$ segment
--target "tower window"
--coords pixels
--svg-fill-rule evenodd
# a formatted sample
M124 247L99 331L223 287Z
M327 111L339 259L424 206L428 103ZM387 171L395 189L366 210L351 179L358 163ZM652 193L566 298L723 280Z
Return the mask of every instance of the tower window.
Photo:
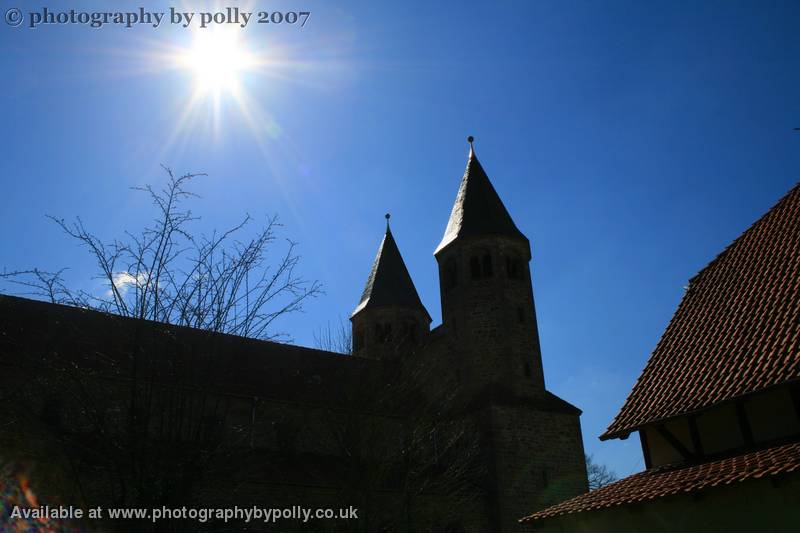
M531 366L529 361L525 361L524 364L524 373L525 377L530 378L532 377L532 371Z
M520 259L516 257L506 257L506 264L507 276L512 279L523 279L523 267L522 263Z
M375 328L376 336L377 341L381 343L386 343L391 341L392 333L391 323L385 324L376 324Z
M472 279L479 279L492 277L493 273L492 256L488 253L486 253L481 256L473 256L470 260L470 271Z
M472 279L481 279L481 266L479 257L473 256L470 260L470 271Z
M417 340L417 333L415 325L413 322L404 322L402 328L402 340L406 341L410 341L415 344Z
M490 254L485 254L483 257L483 277L491 277L493 274L492 262L492 258Z
M517 313L517 319L519 323L524 323L525 321L524 312L522 307L517 307L516 311Z

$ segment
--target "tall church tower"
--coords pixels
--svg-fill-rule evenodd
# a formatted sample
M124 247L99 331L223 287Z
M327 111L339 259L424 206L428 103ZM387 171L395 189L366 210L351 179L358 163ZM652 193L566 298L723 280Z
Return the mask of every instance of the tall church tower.
M473 138L469 136L470 150L466 170L463 176L444 236L434 253L439 267L442 314L443 324L463 355L461 374L465 380L478 388L510 388L515 395L532 396L544 391L544 384L539 341L529 265L531 254L529 241L516 226L491 183L474 151Z
M481 484L486 490L488 524L477 529L504 533L519 531L518 518L525 508L538 509L586 491L586 474L579 417L581 411L545 389L538 331L529 264L531 257L530 243L517 227L499 197L477 157L469 136L470 148L468 161L443 239L434 253L439 266L441 299L444 335L450 346L449 362L456 374L463 397L472 410L470 415L484 436L480 446L488 459L489 468Z
M351 316L353 340L353 355L375 359L383 359L397 354L410 347L418 345L429 331L431 319L421 301L392 234L389 224L390 215L386 214L386 232L381 243L359 303Z

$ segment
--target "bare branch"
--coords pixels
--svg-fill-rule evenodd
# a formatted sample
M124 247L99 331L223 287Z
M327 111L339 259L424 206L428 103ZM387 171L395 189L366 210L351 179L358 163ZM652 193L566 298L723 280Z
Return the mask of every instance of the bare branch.
M170 168L163 166L168 178L161 190L148 185L132 189L147 194L156 212L153 220L138 232L124 231L124 238L106 243L86 228L80 216L70 223L61 218L48 216L62 231L90 253L98 269L96 278L102 281L108 292L99 295L69 289L63 279L63 271L49 272L38 270L3 272L0 279L32 289L34 294L54 302L85 307L141 319L146 319L262 339L274 339L284 336L272 330L275 321L282 316L302 310L305 301L322 293L321 285L316 281L308 281L295 273L300 259L296 252L297 244L288 240L278 256L272 256L277 246L276 232L281 226L276 216L267 218L265 225L246 241L235 239L253 222L249 215L227 230L210 236L194 235L189 225L199 219L183 206L187 199L198 197L186 188L194 178L206 175L197 173L176 177Z
M602 465L595 462L594 463L593 456L587 454L585 457L589 486L589 490L596 490L616 481L618 478L615 473L609 470L606 465Z

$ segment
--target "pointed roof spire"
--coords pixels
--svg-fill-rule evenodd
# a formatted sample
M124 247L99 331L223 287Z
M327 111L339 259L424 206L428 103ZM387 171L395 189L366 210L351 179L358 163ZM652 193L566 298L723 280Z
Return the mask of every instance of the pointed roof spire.
M430 317L421 301L389 227L389 220L391 216L388 212L385 216L387 223L385 235L381 243L359 303L351 316L353 316L367 308L388 307L403 307L421 310L430 322Z
M470 147L468 161L443 239L437 247L434 254L438 253L459 237L466 236L489 235L503 235L522 239L527 243L527 238L519 231L491 183L476 155L474 149L474 136L467 137Z

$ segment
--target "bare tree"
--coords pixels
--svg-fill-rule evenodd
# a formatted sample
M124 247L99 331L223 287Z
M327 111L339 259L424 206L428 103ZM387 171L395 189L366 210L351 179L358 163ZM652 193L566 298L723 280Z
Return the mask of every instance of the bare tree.
M589 488L590 491L598 489L617 481L618 478L614 472L609 470L606 465L599 464L595 462L592 455L587 454L585 457L588 478Z
M179 503L207 472L208 464L240 447L248 438L245 431L227 430L231 398L208 389L218 370L216 349L211 341L199 351L165 328L138 320L127 325L130 335L109 353L66 350L57 339L32 351L24 338L0 338L0 363L25 379L1 380L9 394L0 394L8 424L0 434L0 448L42 463L42 470L63 471L75 496L82 501L117 506L144 506ZM128 317L268 340L288 338L274 329L277 318L301 310L305 301L321 293L320 283L303 279L297 272L296 243L289 241L272 261L280 225L274 216L249 239L237 238L252 221L248 215L228 230L206 236L192 234L190 224L198 218L184 205L195 196L187 187L199 173L176 177L165 167L169 178L163 189L138 188L149 196L156 211L152 222L138 232L125 232L124 238L105 242L86 228L80 217L71 222L50 216L63 231L91 253L106 291L100 294L70 289L61 271L39 270L3 272L0 277L52 302L82 307ZM67 323L61 325L67 338L82 340L105 335L93 329L98 323ZM24 446L15 445L15 435L26 436Z
M187 174L176 178L171 169L164 167L170 179L160 191L148 186L134 189L147 193L157 213L152 222L139 232L125 232L125 238L106 243L86 228L80 217L68 222L61 218L49 216L64 232L89 251L97 265L97 276L107 288L104 294L95 294L82 290L72 291L63 279L64 269L53 272L36 269L24 271L3 272L0 277L33 290L34 294L54 302L109 312L125 316L262 339L286 339L286 335L273 331L275 320L286 314L302 310L304 301L321 293L321 284L304 279L295 272L300 259L296 252L296 243L288 240L285 248L271 265L267 254L276 246L276 233L280 226L277 217L271 217L248 241L237 240L238 234L253 221L249 215L227 230L207 236L194 235L189 225L198 218L183 204L196 195L188 190L189 181L204 174Z
M332 327L330 323L327 323L325 328L319 328L314 334L315 347L319 349L337 353L351 355L353 351L352 338L352 330L350 325L346 323L340 318L337 327Z

